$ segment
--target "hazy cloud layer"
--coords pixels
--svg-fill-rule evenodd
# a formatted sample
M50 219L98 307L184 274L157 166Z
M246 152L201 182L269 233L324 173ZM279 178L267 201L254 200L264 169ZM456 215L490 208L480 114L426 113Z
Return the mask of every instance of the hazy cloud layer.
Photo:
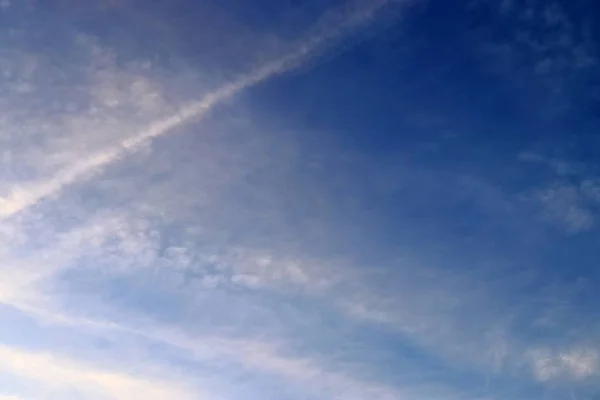
M41 24L45 11L39 2L5 3L2 12L13 17L13 26L2 28L0 121L0 325L7 327L0 334L0 399L308 399L435 399L556 397L594 392L598 369L598 327L594 310L584 304L594 289L593 277L564 280L539 242L594 234L600 197L596 178L590 172L578 183L568 182L554 160L532 151L514 155L514 164L547 170L550 177L523 188L508 189L470 173L419 165L408 157L397 162L338 149L335 140L312 147L302 140L304 128L291 126L288 133L254 113L246 92L323 58L357 42L391 12L399 25L416 4L393 0L352 2L319 11L302 9L302 29L290 36L261 31L243 18L218 7L198 6L232 24L239 18L239 31L223 33L223 73L200 69L158 45L153 57L128 53L112 31L104 37L71 21L74 15L122 16L140 7L135 21L153 32L166 28L134 2L103 2L101 7L58 3L53 25ZM501 19L532 13L563 32L559 43L534 43L526 37L526 22L519 37L531 48L573 45L573 25L559 7L530 10L505 1L495 11ZM444 230L444 211L452 212L466 203L464 215L479 211L481 226L497 226L472 239L469 234L429 235L431 226ZM594 57L582 45L569 51L567 69L588 68ZM550 77L554 64L535 52L540 80ZM228 57L240 48L238 40L244 41L245 62L231 63ZM42 36L55 34L57 45L46 51ZM27 26L38 21L41 33L32 34ZM504 247L508 235L524 241ZM538 246L540 252L522 250L525 245ZM218 26L208 26L206 31L217 36ZM397 213L390 217L372 204ZM387 238L392 227L398 236Z

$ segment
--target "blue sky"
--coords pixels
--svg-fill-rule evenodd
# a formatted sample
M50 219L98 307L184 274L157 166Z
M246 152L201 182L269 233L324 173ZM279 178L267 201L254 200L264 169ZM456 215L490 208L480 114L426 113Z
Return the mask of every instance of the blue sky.
M188 399L192 400L319 399L437 400L592 399L598 397L599 349L597 246L600 203L600 169L597 161L600 90L597 7L591 1L473 0L189 1L100 0L96 2L5 0L0 2L0 400Z

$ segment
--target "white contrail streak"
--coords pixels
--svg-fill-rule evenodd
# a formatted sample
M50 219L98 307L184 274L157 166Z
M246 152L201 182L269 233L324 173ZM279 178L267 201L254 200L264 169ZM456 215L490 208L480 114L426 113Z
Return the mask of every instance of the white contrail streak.
M8 197L0 199L0 220L10 217L35 205L47 198L57 194L65 187L86 179L98 173L105 167L121 159L131 152L155 138L167 134L175 128L196 119L201 118L217 105L231 98L240 92L272 77L290 70L294 68L328 45L332 41L339 38L349 31L366 23L383 7L395 0L369 0L368 5L346 16L341 23L309 38L295 51L265 65L213 91L200 100L190 103L168 118L153 123L145 130L113 147L92 155L59 172L54 178L27 186L13 189Z

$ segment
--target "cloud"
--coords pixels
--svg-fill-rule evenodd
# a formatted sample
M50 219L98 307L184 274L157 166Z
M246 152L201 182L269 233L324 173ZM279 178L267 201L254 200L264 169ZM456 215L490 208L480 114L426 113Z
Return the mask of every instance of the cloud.
M592 231L596 225L600 203L600 181L597 177L595 172L587 163L577 162L565 157L549 157L533 152L523 152L518 156L520 161L544 167L545 176L549 173L548 178L539 183L524 196L527 200L532 201L536 207L540 208L542 218L547 222L563 228L570 234Z
M37 286L41 280L52 276L69 265L87 251L91 251L104 243L118 228L120 221L118 217L111 217L103 216L96 220L91 219L84 225L75 228L63 233L58 233L50 243L36 251L30 251L28 256L18 256L11 251L11 246L5 249L0 270L5 278L0 285L0 301L6 303L41 302L41 294Z
M555 187L547 188L539 193L539 197L544 208L544 215L551 221L564 226L568 233L575 233L591 229L595 223L595 216L592 210L586 203L579 188L572 185L561 185Z
M379 9L387 5L388 0L371 1L368 7L360 8L349 15L344 15L339 24L330 27L303 41L296 50L256 69L206 95L203 99L189 103L167 118L151 123L147 128L123 141L116 146L88 156L84 160L80 160L60 171L51 179L12 189L8 197L0 199L0 217L7 218L36 204L40 201L56 194L66 187L97 173L105 167L125 157L150 141L169 132L182 125L203 117L217 105L232 98L244 90L270 78L294 68L321 51L333 41L337 40L347 32L369 21ZM109 108L119 104L119 100L109 93L99 93L102 100Z
M286 390L299 398L390 399L481 397L476 382L521 375L515 393L527 379L550 383L563 380L573 383L596 374L595 346L584 347L579 336L565 338L558 347L546 339L531 340L541 316L560 326L555 310L538 298L544 293L568 304L570 284L551 286L532 260L503 248L502 253L477 256L478 241L440 243L434 237L411 241L421 233L410 219L397 218L409 234L396 245L376 247L377 254L370 253L371 224L356 246L347 245L344 259L323 237L345 242L344 226L356 229L338 198L326 194L341 187L325 180L306 191L299 176L287 173L289 151L269 136L264 146L280 157L270 164L256 142L241 152L239 142L264 130L230 109L226 128L207 120L191 135L203 136L192 146L185 139L157 150L152 159L130 157L131 164L106 171L158 138L202 116L244 90L306 62L350 30L366 22L387 2L376 2L344 15L341 24L322 24L294 52L209 92L201 101L191 102L168 91L168 79L144 61L123 66L114 54L87 37L78 38L79 46L91 54L82 84L92 106L83 112L66 103L64 117L54 121L55 113L35 115L30 121L8 122L3 135L17 138L18 126L25 126L24 150L10 141L13 152L5 164L20 165L22 155L28 168L14 168L1 188L6 194L0 228L0 302L18 316L43 321L42 337L69 333L75 342L92 333L105 340L114 336L123 343L140 341L141 354L151 353L168 366L173 352L189 370L171 381L161 374L130 374L130 365L105 365L73 345L67 355L32 342L0 347L2 369L45 387L81 392L88 398L136 398L145 393L174 398L203 396L188 388L200 375L219 376L231 387L255 388L257 398L282 397ZM455 186L449 175L414 172L409 164L406 171L389 173L393 192L401 180L414 201L396 205L415 209L435 196L443 206L451 190L462 192L460 199L489 198L486 208L497 220L497 191L471 183ZM597 183L591 178L575 188L541 190L536 196L557 224L578 231L592 228L585 223L590 199L598 197ZM318 222L316 240L304 240L305 221ZM244 135L213 139L236 123ZM33 77L43 58L12 59L30 65ZM34 132L36 126L59 139L44 141ZM26 90L16 82L11 96L26 96ZM345 220L326 219L338 211ZM294 203L300 196L318 200ZM107 352L118 362L123 354ZM38 90L29 76L29 90ZM425 200L410 191L429 194ZM175 370L159 363L158 370ZM284 184L270 186L271 178ZM353 176L348 185L360 185ZM581 215L569 211L572 204ZM572 329L582 326L578 318Z
M359 271L361 266L286 252L284 257L277 248L235 247L234 242L212 244L208 236L200 240L167 230L154 217L130 209L126 214L102 215L49 243L50 252L43 251L21 260L21 270L34 272L24 286L10 277L4 282L15 291L13 304L28 313L38 314L42 304L68 308L65 314L53 317L56 323L68 323L100 329L122 329L185 349L232 358L254 370L258 369L255 359L275 360L272 368L265 363L263 373L285 373L285 379L295 382L319 367L313 365L304 372L285 371L282 366L288 361L273 348L248 339L243 346L238 341L204 335L196 336L195 331L272 336L275 331L292 341L297 318L310 318L311 309L301 311L297 316L277 314L278 304L267 305L251 294L247 296L238 289L248 290L275 303L286 302L299 295L312 302L317 301L320 311L340 312L357 321L385 327L428 352L461 366L479 365L491 371L499 371L519 365L531 344L522 341L510 326L516 302L523 308L531 302L529 298L516 297L499 282L482 285L488 278L470 272L460 276L457 270L447 273L435 266L425 266L420 258L407 259L390 266L383 282L375 275ZM159 325L150 330L119 327L125 320L155 320ZM315 391L320 392L342 387L338 382L343 379L332 373L330 384L316 385ZM158 246L168 234L182 239L166 247ZM174 333L166 327L173 323L193 333ZM559 373L535 372L535 376L548 376L547 381L559 377ZM547 364L540 363L539 370L555 368L556 360ZM324 334L323 326L316 325L309 331ZM259 353L244 353L243 348L261 348ZM120 293L111 290L112 283L120 283ZM100 323L92 315L103 315L108 319ZM150 301L158 305L150 308L144 304ZM287 325L283 330L277 325Z
M367 325L387 328L423 350L462 368L471 368L476 365L492 374L521 365L532 344L523 341L511 325L511 318L532 301L530 297L516 297L496 280L484 285L488 278L470 270L461 276L455 268L446 273L439 265L427 267L421 257L405 258L386 268L385 283L375 275L360 271L361 266L287 251L283 252L275 246L268 248L235 246L236 242L210 242L211 229L200 236L186 235L165 227L159 218L144 211L129 209L125 212L106 213L76 225L78 229L68 230L25 258L16 258L21 268L35 278L13 285L10 273L5 284L15 290L9 298L28 301L12 303L25 312L40 315L39 309L42 305L68 308L54 318L56 323L68 323L92 329L118 329L124 321L131 320L130 328L121 328L185 350L190 353L198 352L197 359L214 357L232 359L249 370L280 376L293 385L309 387L316 393L343 392L343 387L355 387L350 393L387 393L384 398L395 398L394 388L354 378L357 374L340 374L340 367L323 361L296 359L261 341L219 338L219 333L274 336L274 331L291 341L298 341L297 337L290 334L296 327L293 315L269 314L291 298L302 296L302 300L316 302L320 312L328 308ZM573 357L560 361L552 360L530 371L539 379L548 382L564 377L576 379L577 374L550 372L557 368L567 368ZM132 329L136 321L148 321L158 323L151 329ZM323 335L322 326L312 326L311 334ZM170 324L178 325L186 333L169 331ZM310 318L312 309L297 314L299 318ZM163 246L167 237L177 237L167 246ZM260 296L265 296L271 305L260 302ZM310 374L316 370L326 381ZM111 290L111 284L119 284L119 291ZM105 321L95 319L94 314L106 317ZM245 297L245 289L257 294ZM288 325L285 330L279 330L277 324ZM451 262L446 259L443 265L450 268ZM309 336L300 340L310 342L313 338ZM187 228L195 223L187 220ZM519 285L508 281L509 287ZM165 304L176 304L170 309Z
M208 338L204 337L192 339L171 331L160 333L150 333L150 335L169 343L193 352L203 359L207 351L216 351L219 355L232 358L250 370L281 376L297 387L307 388L314 394L326 395L349 399L361 399L372 396L382 400L391 399L402 399L408 395L393 387L353 377L342 372L331 371L318 360L307 357L298 357L282 354L273 343L248 340L232 340L225 338Z
M381 315L383 320L395 329L427 338L420 343L430 346L427 337L436 329L445 327L450 318L441 319L434 306L420 304L436 290L431 285L406 276L402 295L383 303L375 290L377 283L366 280L356 282L357 274L350 265L338 265L327 260L278 255L275 249L240 248L221 253L205 253L202 248L189 247L183 242L164 251L165 259L155 246L157 228L148 220L132 216L103 216L89 225L64 234L56 243L49 243L53 252L22 260L25 270L34 272L33 286L21 285L12 297L12 304L24 312L53 323L74 326L81 330L116 330L138 335L185 350L186 354L194 354L195 360L231 360L254 374L278 376L290 385L297 386L316 394L328 393L358 399L373 396L384 399L394 399L412 396L410 386L401 389L361 378L360 369L347 374L343 364L330 363L324 353L320 359L307 355L296 356L296 346L308 345L317 336L342 333L328 332L319 324L304 332L312 336L300 337L291 333L298 326L303 327L312 313L310 309L295 315L274 314L258 320L262 326L256 327L252 319L263 314L262 306L271 312L279 307L275 304L261 306L256 298L235 293L235 286L249 289L276 302L281 301L287 303L290 296L316 296L320 314L329 306L345 312L344 300L369 312L358 316L360 320L371 323L375 314ZM70 269L90 278L90 286L67 277L70 288L55 285L51 282L64 281L63 273ZM128 282L116 297L104 297L107 282L117 282L124 279ZM175 301L179 309L158 311L142 307L145 301L156 301L165 304ZM45 312L43 307L56 307L60 310L66 306L69 310ZM257 335L271 337L271 343L252 337ZM273 332L277 332L281 343L273 342ZM455 291L438 296L457 296ZM99 320L93 315L104 315L107 320ZM277 328L278 324L288 325L283 331ZM185 310L192 308L197 311L189 315ZM402 304L412 298L413 306ZM336 340L341 343L348 340L341 337ZM226 324L218 321L225 316ZM227 338L233 334L242 338ZM148 319L155 322L148 327Z
M4 195L0 203L0 258L0 270L4 278L0 284L1 315L15 313L45 322L39 340L27 338L19 345L0 344L0 370L40 389L33 398L116 398L120 399L203 398L203 392L190 389L194 368L216 368L211 362L235 364L237 370L257 380L276 377L277 384L314 397L328 396L360 399L371 396L390 400L404 397L400 390L375 379L364 379L325 357L298 356L293 338L283 338L279 344L255 339L251 331L267 330L283 322L269 320L266 326L209 324L205 326L174 313L170 324L146 303L162 296L165 304L182 304L183 311L200 305L204 297L196 289L211 290L215 299L224 298L231 306L204 312L212 317L231 314L238 319L236 304L242 304L240 310L268 314L260 302L234 296L248 289L262 296L284 297L297 288L306 293L323 293L339 281L328 261L227 242L192 243L198 236L186 235L186 228L195 228L200 224L192 220L179 236L184 240L167 239L176 231L161 214L128 204L113 208L109 204L121 195L114 192L103 206L95 207L86 203L84 191L65 190L96 176L111 165L146 146L151 140L203 115L245 89L292 68L319 54L349 31L368 22L388 1L375 1L325 20L294 51L210 92L205 98L179 107L168 104L164 77L156 78L157 70L141 61L123 67L112 53L89 37L78 37L76 48L91 65L69 69L73 92L85 92L91 107L81 107L77 94L68 100L56 93L55 111L39 110L27 103L31 118L22 117L7 104L0 138L7 144L2 173L9 177L0 187ZM191 375L169 381L169 368L159 367L160 374L132 374L126 362L109 368L83 351L73 343L69 356L39 344L47 336L61 336L53 326L68 327L75 343L90 332L110 332L141 337L185 352ZM46 100L42 88L50 81L54 87L62 74L53 72L43 55L20 53L3 67L16 77L9 98ZM94 287L81 293L79 276L96 278ZM124 282L123 290L107 295L106 289L120 284ZM138 329L152 320L155 331ZM195 332L213 328L213 337ZM236 339L226 337L222 331L235 331ZM28 76L18 65L31 64ZM144 196L126 187L127 195ZM214 235L208 226L203 240ZM129 326L120 318L125 315L131 318ZM149 116L169 114L154 121ZM57 201L43 204L43 200L52 198ZM202 285L180 285L191 281ZM152 205L154 197L144 200ZM255 316L250 312L242 318Z
M564 379L573 378L577 380L596 376L598 371L598 356L597 349L593 348L582 348L580 349L573 349L560 352L549 349L539 349L533 350L529 353L534 375L539 381L548 381L554 379Z
M349 399L362 399L369 396L375 396L380 399L401 399L411 395L412 389L400 390L395 387L358 377L344 370L344 366L338 363L331 366L326 360L304 355L296 355L285 342L264 341L250 338L234 338L221 335L194 336L175 327L161 326L148 326L139 328L69 317L65 318L50 311L30 310L37 318L48 323L107 333L127 334L146 339L184 351L188 360L198 365L211 365L215 370L225 365L229 373L222 373L221 379L227 377L240 368L253 375L264 375L282 378L296 390L310 395L343 397ZM144 393L151 390L157 399L180 392L186 394L175 383L165 384L146 378L136 378L132 375L103 370L60 356L3 346L0 350L4 363L0 362L0 370L65 390L72 387L86 387L85 394L107 393L116 398L137 398L130 393ZM193 399L205 398L193 392ZM79 372L69 377L71 368ZM55 365L58 367L45 369L45 365ZM160 374L160 369L154 368L154 373ZM179 376L180 380L185 382L184 376Z
M141 397L147 399L183 399L202 398L198 393L192 393L175 384L153 379L135 377L129 374L103 370L74 360L49 353L37 352L5 346L0 346L0 371L29 380L41 385L41 392L35 394L35 398L45 393L56 393L52 398L60 398L60 393L67 394L74 391L91 399L132 399ZM42 395L47 399L51 396Z

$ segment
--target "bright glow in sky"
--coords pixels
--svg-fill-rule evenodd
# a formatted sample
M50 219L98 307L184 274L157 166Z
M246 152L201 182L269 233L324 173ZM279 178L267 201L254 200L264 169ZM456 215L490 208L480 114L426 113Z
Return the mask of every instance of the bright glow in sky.
M600 190L598 127L599 82L597 7L590 1L466 0L200 1L99 0L95 2L23 0L0 3L0 400L49 399L372 400L591 399L597 397L600 362L597 249Z

